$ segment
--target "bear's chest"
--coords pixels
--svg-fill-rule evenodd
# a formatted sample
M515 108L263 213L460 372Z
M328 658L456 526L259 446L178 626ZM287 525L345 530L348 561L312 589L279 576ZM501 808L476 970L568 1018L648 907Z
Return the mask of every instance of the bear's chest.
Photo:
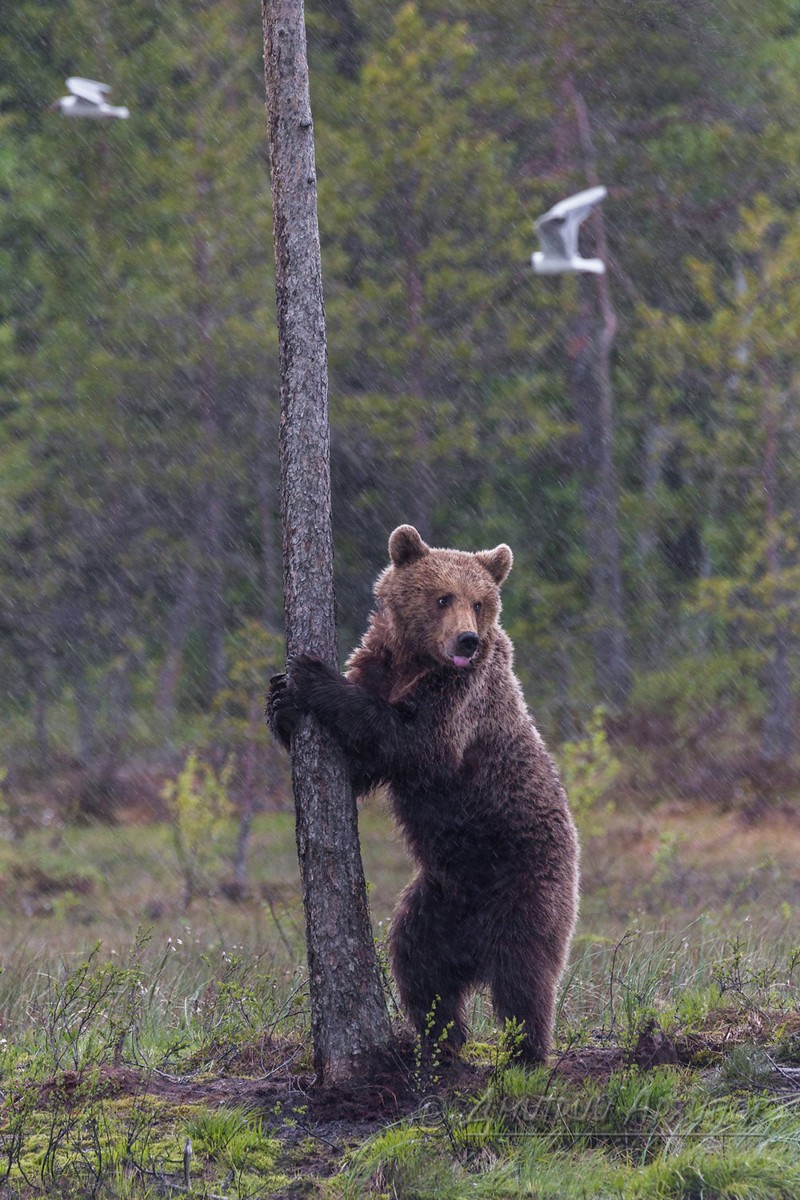
M405 714L416 751L415 757L430 775L431 770L444 778L462 776L464 759L470 745L481 737L486 718L485 707L480 690L468 679L434 678L427 681L399 706Z
M453 879L460 878L470 880L473 887L479 882L484 883L502 871L510 850L510 831L495 803L492 793L478 781L465 778L459 773L445 777L440 773L437 777L391 785L390 792L394 813L413 857L429 872Z

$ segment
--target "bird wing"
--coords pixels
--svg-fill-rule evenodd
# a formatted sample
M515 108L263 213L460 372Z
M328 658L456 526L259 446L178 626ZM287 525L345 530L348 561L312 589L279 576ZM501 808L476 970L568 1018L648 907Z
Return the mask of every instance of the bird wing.
M601 185L580 192L560 201L534 223L546 251L570 258L578 253L578 230L580 225L589 214L607 195L607 189ZM545 237L552 237L551 248L546 244Z
M535 221L534 226L538 235L543 252L547 257L562 258L568 256L564 236L564 218L556 215L551 210Z
M67 89L74 95L91 104L102 105L105 101L106 96L111 92L111 86L100 82L79 77L71 77L66 80Z

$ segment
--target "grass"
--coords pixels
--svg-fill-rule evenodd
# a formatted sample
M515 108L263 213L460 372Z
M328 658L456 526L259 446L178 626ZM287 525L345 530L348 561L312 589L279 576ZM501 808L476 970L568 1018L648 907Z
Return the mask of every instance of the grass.
M620 1200L756 1200L800 1195L800 1097L791 1068L800 1063L800 944L796 923L800 833L790 816L775 814L757 827L709 809L667 802L641 811L630 805L604 816L605 831L585 843L583 913L559 1007L556 1057L534 1073L515 1068L483 994L470 1004L471 1037L461 1067L425 1073L409 1066L397 1112L321 1108L310 1089L309 1020L303 968L303 928L292 821L286 813L261 814L255 823L248 896L233 904L214 886L226 876L235 829L221 824L204 865L208 887L187 909L174 837L168 824L89 826L32 823L23 836L0 843L0 1091L0 1196L23 1200L40 1195L148 1198L187 1191L200 1196L428 1197L614 1197ZM376 934L380 937L409 869L401 843L378 804L370 802L361 813L362 844Z
M357 1149L348 1161L342 1195L357 1198L373 1191L399 1197L438 1198L535 1196L539 1197L602 1196L629 1198L762 1197L795 1196L800 1185L800 1116L796 1105L740 1096L710 1097L704 1081L695 1074L662 1067L646 1073L635 1067L619 1072L600 1082L592 1080L579 1084L556 1077L547 1069L531 1073L511 1068L470 1102L443 1106L432 1119L429 1113L383 1131Z

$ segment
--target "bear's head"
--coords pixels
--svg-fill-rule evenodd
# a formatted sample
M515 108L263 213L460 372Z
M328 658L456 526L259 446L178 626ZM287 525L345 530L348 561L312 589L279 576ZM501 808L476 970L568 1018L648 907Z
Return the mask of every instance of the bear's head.
M513 559L509 547L503 544L492 550L473 553L429 547L413 526L403 525L392 532L389 542L390 563L374 585L380 612L388 625L398 656L408 662L443 665L463 670L477 664L487 654L494 636L500 610L500 587L511 569Z

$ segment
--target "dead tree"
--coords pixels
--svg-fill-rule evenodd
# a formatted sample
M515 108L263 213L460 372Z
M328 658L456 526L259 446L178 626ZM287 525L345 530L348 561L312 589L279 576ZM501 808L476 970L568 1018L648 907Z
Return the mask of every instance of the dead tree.
M281 389L280 460L287 656L310 651L331 665L337 665L330 487L327 356L321 273L314 149L302 0L262 0L265 69L273 211ZM350 1079L389 1044L390 1028L371 931L358 837L356 808L344 759L336 746L311 717L305 717L293 738L291 755L297 839L305 912L315 1070L327 1085Z
M579 426L578 451L581 496L586 546L589 556L592 593L591 622L597 683L603 697L617 709L626 707L631 685L623 591L618 502L618 483L614 466L613 401L611 374L611 355L618 322L611 298L608 277L604 275L579 279L579 305L569 336L568 384ZM569 74L562 83L563 94L572 107L585 174L590 187L599 183L587 106ZM605 261L608 257L603 216L600 210L594 214L598 252Z

